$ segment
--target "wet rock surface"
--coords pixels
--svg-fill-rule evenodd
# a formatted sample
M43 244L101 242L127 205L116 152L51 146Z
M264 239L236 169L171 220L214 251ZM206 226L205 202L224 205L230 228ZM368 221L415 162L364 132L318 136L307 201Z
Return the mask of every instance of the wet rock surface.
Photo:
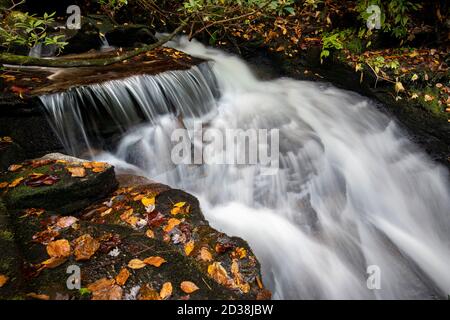
M104 163L86 162L75 158L59 155L52 155L10 166L9 171L1 176L1 198L7 205L0 204L0 231L9 237L0 239L0 247L10 247L1 257L0 274L7 277L7 282L0 289L0 296L11 299L83 299L106 300L133 299L150 300L173 299L269 299L271 294L262 285L259 263L246 242L240 238L230 237L212 228L205 219L196 198L180 190L172 189L168 186L129 175L118 176L122 184L114 191L106 184L96 186L105 194L101 199L93 201L93 194L89 200L89 205L79 206L84 201L71 198L81 194L68 195L67 189L84 179L95 180L111 171L115 185L114 168ZM38 200L35 192L31 198L16 198L16 194L22 194L24 188L34 188L42 194L60 194L67 193L63 203L54 198L52 204ZM68 267L81 272L81 279L70 278L72 285L80 282L80 290L67 287ZM34 187L27 186L33 173L57 177L58 181L45 184L46 176L39 176ZM70 215L62 215L69 203L77 202L78 209L70 211ZM45 210L42 205L50 205Z

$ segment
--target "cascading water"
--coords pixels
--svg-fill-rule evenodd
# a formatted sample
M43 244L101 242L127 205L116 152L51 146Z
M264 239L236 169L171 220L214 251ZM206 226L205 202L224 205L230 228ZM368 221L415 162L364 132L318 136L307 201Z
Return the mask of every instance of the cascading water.
M374 103L358 95L323 84L283 79L262 82L256 79L244 62L237 58L182 38L171 45L192 55L210 59L210 63L190 71L170 72L155 76L141 76L78 89L42 98L56 131L69 151L80 136L88 142L87 128L95 129L93 119L81 114L82 105L92 107L91 117L101 105L121 128L127 129L115 151L96 155L97 159L109 161L119 168L131 168L153 179L191 192L199 197L204 213L213 226L231 235L240 236L248 241L261 263L265 282L277 299L353 299L406 299L444 297L450 293L450 190L447 170L432 162L406 138L401 129L380 111ZM280 168L275 175L262 175L260 166L226 165L175 165L170 160L172 146L171 133L182 126L190 128L194 119L202 119L208 127L224 131L233 128L280 129ZM380 270L381 289L370 290L367 285L367 266L376 265ZM147 122L136 126L137 113L143 113ZM209 147L209 156L223 152ZM215 94L216 77L220 98ZM163 112L154 112L163 105Z

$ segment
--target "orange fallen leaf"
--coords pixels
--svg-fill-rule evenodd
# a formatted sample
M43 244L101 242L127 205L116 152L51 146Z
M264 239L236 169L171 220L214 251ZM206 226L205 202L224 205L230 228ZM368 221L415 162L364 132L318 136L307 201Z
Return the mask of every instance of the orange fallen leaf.
M173 228L181 223L181 221L175 218L172 218L168 220L168 224L162 229L166 232L170 232Z
M208 274L218 283L222 285L228 286L230 284L230 280L231 280L228 275L227 272L221 264L220 262L214 262L214 263L208 266Z
M10 189L11 188L15 187L21 183L24 179L23 177L19 177L9 184Z
M1 182L0 184L0 188L5 188L10 184L7 182Z
M168 282L164 283L160 291L160 295L161 299L165 299L171 296L172 294L173 288L171 282Z
M146 232L146 236L149 238L153 238L151 239L155 238L155 236L154 232L150 229L149 228Z
M87 260L91 258L99 248L101 244L90 235L89 234L85 234L75 239L74 244L75 249L74 250L75 257L76 261L78 261Z
M121 300L122 298L123 290L119 285L115 284L115 280L113 279L102 278L91 284L86 287L92 292L92 300Z
M133 259L129 261L128 266L129 268L134 269L140 269L145 267L146 265L143 260L137 259Z
M175 207L171 209L171 213L172 215L176 215L180 213L181 212L181 208L177 207Z
M9 278L8 276L1 274L0 275L0 288L2 287L8 282Z
M81 167L67 167L66 169L70 172L72 177L84 177L86 176L86 172L85 168Z
M52 241L47 245L46 249L49 256L52 257L58 258L59 257L66 257L70 256L71 252L71 249L69 241L65 239L61 239L61 240Z
M183 281L180 285L181 290L184 292L188 294L192 293L198 290L199 290L199 288L195 283L188 281Z
M200 251L200 260L208 262L213 260L213 259L212 255L206 247L202 247Z
M167 261L163 258L158 256L152 256L143 260L144 263L148 265L153 265L151 266L159 267L164 263Z
M41 263L41 265L43 268L52 269L57 267L61 265L67 261L67 257L52 257L48 259Z
M18 170L23 167L23 165L17 164L13 164L8 167L8 171L13 172L17 171Z
M128 279L130 275L130 273L127 268L122 268L118 275L116 276L115 280L118 285L121 286L125 285L125 284Z
M33 292L31 293L26 294L26 296L33 299L42 300L48 300L51 298L48 295L44 294L37 294Z
M195 244L193 240L190 240L189 242L185 244L184 249L186 256L189 256L192 251L193 251L194 247Z

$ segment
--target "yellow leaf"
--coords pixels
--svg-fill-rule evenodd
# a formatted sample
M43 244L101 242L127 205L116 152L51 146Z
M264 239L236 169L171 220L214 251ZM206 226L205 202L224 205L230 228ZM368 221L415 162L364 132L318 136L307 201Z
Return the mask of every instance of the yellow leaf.
M172 215L176 215L180 213L181 209L180 207L175 207L171 209L171 213Z
M21 183L24 179L23 177L19 177L9 184L9 186L10 188L15 187Z
M419 79L417 78L419 78L417 74L415 74L411 77L411 81L415 81Z
M434 96L433 96L426 94L424 96L424 100L427 102L433 101L434 100Z
M195 241L191 240L189 242L185 244L184 249L186 256L189 256L192 251L193 251L194 247L194 242Z
M222 285L229 285L231 279L229 277L226 270L224 268L221 264L220 262L214 262L214 263L208 266L208 274L218 283Z
M405 91L405 90L401 82L397 81L395 84L395 89L396 93L402 92Z
M171 218L170 220L169 218L168 224L162 229L166 232L170 232L173 228L181 223L181 221L175 218Z
M164 283L160 292L160 295L161 299L165 299L171 296L173 289L171 282L167 282L165 283Z
M125 285L125 284L128 279L130 275L130 273L127 268L122 268L118 275L116 276L115 280L118 285L121 286Z
M146 265L142 260L138 259L133 259L129 261L128 266L129 268L134 269L140 269L145 267Z
M183 281L180 285L181 290L186 293L189 294L194 292L200 289L195 285L195 283L188 281Z
M239 247L238 249L237 247L235 251L237 256L238 257L241 259L243 259L247 256L247 252L245 248Z
M152 256L143 260L144 263L148 265L153 265L151 266L159 267L164 263L167 261L163 258L158 256Z
M72 177L85 177L86 175L86 173L85 168L81 167L67 167L66 169L70 172Z
M142 204L146 207L152 205L156 204L155 203L155 197L149 198L145 197L141 199Z
M59 240L53 241L48 244L46 248L48 255L51 257L57 258L62 257L66 257L70 256L71 252L71 249L69 241L65 239L63 239Z
M0 288L2 287L8 282L9 278L8 276L1 274L0 275Z
M183 207L186 203L187 202L179 202L175 204L174 207L178 207L179 208Z
M154 232L150 229L149 228L146 232L146 236L149 238L153 238L151 239L155 238L155 236Z

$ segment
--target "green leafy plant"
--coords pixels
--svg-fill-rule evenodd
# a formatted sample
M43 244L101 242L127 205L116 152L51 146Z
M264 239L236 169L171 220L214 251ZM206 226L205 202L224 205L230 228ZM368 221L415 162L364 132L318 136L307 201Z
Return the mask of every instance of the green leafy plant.
M97 1L103 10L108 14L110 18L114 21L115 14L122 8L128 4L128 0L97 0Z
M25 13L19 13L10 18L11 24L5 23L0 28L0 38L2 45L9 47L14 45L25 46L31 49L39 44L51 45L55 45L59 50L63 49L67 42L63 41L64 35L53 35L49 34L49 30L54 21L55 12L51 14L45 13L43 17L39 17Z

